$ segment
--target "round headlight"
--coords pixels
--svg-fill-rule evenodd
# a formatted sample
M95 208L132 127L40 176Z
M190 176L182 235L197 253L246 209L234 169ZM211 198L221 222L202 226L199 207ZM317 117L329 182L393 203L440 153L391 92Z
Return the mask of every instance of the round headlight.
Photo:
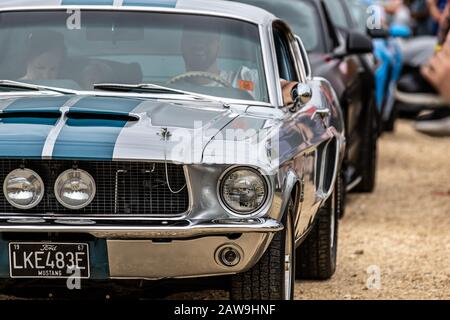
M91 175L85 171L80 169L69 169L61 174L56 181L54 190L57 200L65 207L71 209L81 209L89 205L95 197L96 188L95 182Z
M265 178L256 170L248 168L237 168L226 173L220 183L220 196L225 206L235 213L243 215L249 215L259 210L264 204L267 197L267 184Z
M4 182L3 189L5 197L11 205L19 209L30 209L38 205L44 196L44 183L37 173L29 169L16 169L7 175Z

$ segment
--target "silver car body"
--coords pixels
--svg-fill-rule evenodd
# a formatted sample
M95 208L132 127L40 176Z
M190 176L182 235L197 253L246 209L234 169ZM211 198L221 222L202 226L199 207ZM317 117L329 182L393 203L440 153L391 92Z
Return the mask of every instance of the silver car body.
M199 0L157 1L138 1L141 5L126 6L133 1L111 1L111 5L86 5L87 1L42 0L38 1L15 0L0 2L0 11L83 9L161 12L177 12L228 17L259 25L270 103L263 103L206 97L202 99L184 98L177 95L161 95L103 92L75 92L74 96L54 106L64 112L75 108L80 99L89 99L93 102L102 99L118 99L135 102L135 107L128 114L139 119L136 124L123 127L113 145L109 161L166 162L183 165L189 194L189 208L183 214L173 217L110 215L101 216L12 213L0 213L0 234L17 233L63 233L88 234L106 242L108 272L105 278L150 279L198 277L239 273L249 269L260 259L275 233L283 229L282 219L288 201L292 196L296 204L295 225L296 244L299 245L313 224L317 212L331 194L343 157L345 144L342 114L334 92L329 83L323 79L310 77L305 70L308 62L302 56L301 47L286 24L267 12L253 7L232 2ZM269 186L267 202L259 211L249 216L237 216L223 206L217 192L219 180L229 169L241 166L255 168L264 174ZM295 58L298 78L313 91L311 100L299 108L282 107L283 103L273 35L274 26L286 34ZM100 149L105 146L96 142L94 128L89 142L83 140L83 135L64 140L70 151L55 153L55 142L65 123L49 129L40 155L24 154L22 158L37 157L44 159L91 159L89 153L84 153L75 147L89 143L92 149ZM66 95L47 91L32 93L0 93L0 111L19 100L58 99ZM244 141L230 141L220 138L220 133L237 123L254 128L260 138L250 137ZM242 255L241 263L232 267L225 266L218 261L217 252L226 245L235 247ZM215 152L225 144L225 153L233 154L237 144L244 144L253 156L238 163ZM171 152L180 145L175 143L179 130L201 142L200 147L192 148L187 143L183 152ZM278 143L276 155L269 150L275 136ZM17 138L17 145L26 144L26 135ZM0 153L0 159L16 156L5 151ZM203 128L195 128L194 121L202 118ZM161 139L166 129L173 133L171 138ZM163 3L171 5L158 6L154 3ZM162 238L168 241L148 241ZM174 112L180 115L174 119Z

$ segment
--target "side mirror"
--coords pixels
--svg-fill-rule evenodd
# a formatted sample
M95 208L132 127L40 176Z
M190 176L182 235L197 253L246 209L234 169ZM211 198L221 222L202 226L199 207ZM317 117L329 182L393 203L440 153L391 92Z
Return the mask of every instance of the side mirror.
M359 32L351 31L350 31L347 38L346 48L347 54L361 54L370 53L373 51L373 47L372 40L367 36Z
M368 36L372 38L373 39L385 39L389 38L391 34L390 30L383 28L377 29L379 28L369 29L368 27L367 32Z
M411 36L411 30L409 27L400 25L392 25L389 30L390 36L400 38L407 38Z
M294 105L290 109L291 112L295 112L310 102L312 98L312 91L311 87L307 84L303 83L299 83L292 89L291 94L292 100L294 101Z

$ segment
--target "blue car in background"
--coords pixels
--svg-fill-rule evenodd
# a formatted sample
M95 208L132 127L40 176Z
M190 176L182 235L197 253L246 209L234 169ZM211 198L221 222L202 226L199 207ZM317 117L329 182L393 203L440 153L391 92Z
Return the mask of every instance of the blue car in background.
M377 106L379 109L382 117L383 129L386 131L393 131L395 120L397 116L397 110L395 106L395 90L401 75L403 66L403 57L400 45L397 38L400 37L408 37L411 33L409 28L404 26L392 26L386 34L386 38L375 38L373 41L375 57L379 60L379 65L375 72L376 84L376 92Z
M409 27L401 25L394 25L387 29L377 29L371 30L367 28L367 23L371 10L368 10L373 1L361 0L347 0L351 14L355 21L359 30L363 32L367 32L373 39L374 55L377 60L377 67L375 70L375 77L376 81L375 85L377 106L381 119L382 127L384 131L393 131L397 113L395 105L395 90L402 71L403 63L403 58L401 48L397 38L405 38L411 36L411 31Z

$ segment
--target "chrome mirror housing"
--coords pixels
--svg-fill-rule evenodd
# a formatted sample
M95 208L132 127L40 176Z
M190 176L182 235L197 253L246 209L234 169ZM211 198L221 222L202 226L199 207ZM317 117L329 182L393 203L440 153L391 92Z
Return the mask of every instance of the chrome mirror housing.
M304 83L299 83L292 89L291 94L292 100L294 101L294 105L293 106L290 110L294 112L298 110L303 107L311 101L312 97L312 90L310 86L308 84Z

